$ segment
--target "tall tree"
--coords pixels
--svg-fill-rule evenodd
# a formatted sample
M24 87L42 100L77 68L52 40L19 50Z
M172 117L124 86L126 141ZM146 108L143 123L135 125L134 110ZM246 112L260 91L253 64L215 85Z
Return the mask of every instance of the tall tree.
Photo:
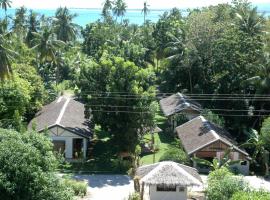
M63 41L63 42L74 41L76 38L76 34L78 33L79 27L77 24L73 23L73 19L78 15L74 14L71 14L69 10L66 7L62 8L61 7L57 9L55 16L55 21L53 22L54 28L54 30L57 36L57 39Z
M16 53L11 49L9 41L9 33L5 33L7 34L0 34L0 80L4 80L6 78L10 77L10 76L12 72L11 64L11 60L15 55Z
M122 22L124 14L125 16L127 6L124 0L117 0L114 2L113 13L116 17L116 21L118 17L121 17L121 24Z
M27 9L25 7L21 7L17 9L16 9L15 13L13 28L14 31L20 39L24 39L26 35L25 32L26 34L26 29L27 15L26 17Z
M251 8L249 4L244 4L237 7L236 14L237 19L236 21L239 26L241 30L251 35L254 35L259 33L263 30L264 20L265 20L264 17L258 14L257 9L256 7L252 8Z
M32 42L34 38L34 34L32 34L38 32L38 31L40 27L39 27L40 25L38 20L37 17L38 16L37 13L36 13L31 10L30 9L30 14L28 18L28 22L27 26L28 30L26 37L26 42L29 47L32 47L33 46Z
M56 53L58 49L59 48L65 44L61 41L56 39L54 34L50 28L46 27L41 31L43 32L39 33L33 33L35 37L33 41L33 43L36 45L32 48L35 49L37 51L39 60L41 64L45 62L55 62L56 60Z
M103 15L104 19L107 19L110 15L110 11L113 7L113 2L110 0L106 0L104 3L102 10L102 17Z
M85 101L87 101L87 107L93 115L93 121L96 123L101 125L102 129L111 133L113 140L118 148L119 151L126 151L134 153L135 148L138 143L139 136L145 128L152 128L156 107L152 104L154 95L154 89L149 82L153 74L154 73L146 69L141 69L131 62L126 61L122 58L114 57L112 59L108 58L108 55L104 55L101 59L99 63L91 62L85 64L82 68L78 83L81 89L81 94ZM89 99L89 91L94 91ZM133 97L125 96L124 97L123 92Z
M144 2L144 8L143 6L142 12L144 15L144 24L146 24L146 17L149 13L150 11L148 7L150 6L146 4L148 3L146 2Z
M47 79L47 82L53 81L51 79L51 74L54 74L55 78L56 84L58 83L58 75L59 69L58 62L57 58L58 50L66 44L62 40L57 40L55 35L52 31L52 30L47 27L45 27L43 31L40 33L33 33L35 37L36 38L32 41L35 46L32 48L35 49L37 53L37 55L39 66L38 68L42 78Z
M7 9L11 7L12 1L10 0L0 0L0 6L3 10L4 8L5 14L5 18L7 22Z

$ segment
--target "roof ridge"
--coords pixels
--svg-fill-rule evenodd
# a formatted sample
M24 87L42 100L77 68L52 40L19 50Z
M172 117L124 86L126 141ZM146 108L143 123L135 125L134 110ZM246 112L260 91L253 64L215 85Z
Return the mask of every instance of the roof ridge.
M181 127L190 123L196 120L197 119L202 117L202 115L200 115L192 119L181 125L180 125L174 129L182 128Z
M220 135L216 132L212 126L210 121L204 118L206 117L202 116L201 115L202 122L207 123L207 127L208 126L210 130L208 131L211 132L213 134L216 139L221 139Z
M200 185L201 185L201 182L196 178L184 169L177 164L178 163L172 162L172 164L178 171L180 173L184 175L188 178L189 178L193 181Z
M60 124L61 121L65 112L68 105L70 101L70 98L69 97L65 97L66 99L65 103L64 103L63 107L62 107L58 117L55 123L56 124Z

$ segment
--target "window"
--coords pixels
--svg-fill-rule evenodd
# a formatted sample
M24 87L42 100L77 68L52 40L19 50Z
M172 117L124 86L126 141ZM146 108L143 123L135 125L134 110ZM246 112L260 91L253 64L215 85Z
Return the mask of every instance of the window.
M241 165L245 166L243 165L247 165L247 161L243 161L242 160Z
M179 190L179 192L184 192L185 191L185 187L180 187Z
M176 186L161 185L157 185L157 191L163 191L176 192Z

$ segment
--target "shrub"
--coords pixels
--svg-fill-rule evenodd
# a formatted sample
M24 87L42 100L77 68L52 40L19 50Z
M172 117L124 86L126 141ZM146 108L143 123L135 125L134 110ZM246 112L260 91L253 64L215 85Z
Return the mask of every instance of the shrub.
M114 167L113 171L116 172L121 173L125 172L124 173L128 172L129 169L132 168L132 161L128 160L124 160L120 158L116 158L115 160L114 158L112 165L113 163L113 169Z
M61 182L60 178L56 177L54 172L57 166L57 162L52 151L52 144L49 139L42 135L34 132L28 133L18 133L18 132L0 129L0 199L11 200L34 200L38 199L49 200L69 200L73 199L73 192Z
M184 164L188 162L188 157L186 153L181 149L179 148L174 148L176 147L172 148L168 150L160 157L159 161L173 161L175 162Z
M227 200L231 198L235 193L243 191L247 189L248 188L246 183L244 182L242 177L238 176L233 176L231 172L230 172L225 168L221 168L210 173L208 180L208 186L206 192L206 196L208 200Z
M82 181L75 180L69 179L64 179L64 184L73 191L76 196L80 196L82 197L86 195L87 194L87 190L88 184L86 182Z
M265 191L252 191L248 192L244 191L241 191L236 193L232 196L231 200L270 200L270 193Z
M134 194L130 194L128 198L128 200L140 200L140 196L139 193L132 193Z

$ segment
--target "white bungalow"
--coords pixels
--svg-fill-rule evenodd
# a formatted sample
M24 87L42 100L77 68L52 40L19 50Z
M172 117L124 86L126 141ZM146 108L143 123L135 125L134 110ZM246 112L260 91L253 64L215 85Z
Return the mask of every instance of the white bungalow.
M91 137L91 132L89 128L89 121L85 117L85 109L83 104L77 101L70 97L65 96L61 96L56 100L49 104L43 107L41 111L38 112L33 120L29 123L28 128L29 129L35 128L38 132L42 133L46 130L54 145L54 151L60 152L64 153L65 158L69 160L74 160L84 158L86 158L87 154L87 147Z
M139 178L140 190L141 195L143 198L143 200L187 200L188 195L187 194L187 187L192 186L202 186L202 181L196 169L184 165L169 161L165 161L167 162L162 162L150 165L143 166L138 168L135 175Z

